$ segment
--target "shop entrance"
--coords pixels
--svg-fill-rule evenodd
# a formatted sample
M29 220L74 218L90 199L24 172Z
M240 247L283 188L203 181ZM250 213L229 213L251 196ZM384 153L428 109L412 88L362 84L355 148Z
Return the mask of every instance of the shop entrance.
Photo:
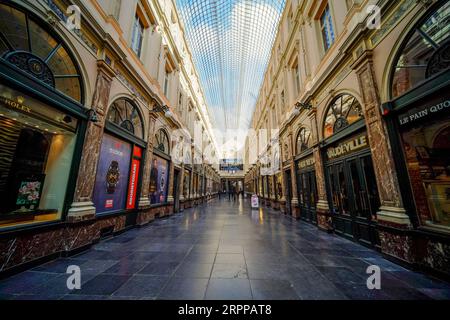
M333 221L336 232L341 235L357 241L369 246L379 246L379 240L376 228L376 212L380 205L377 186L370 152L368 151L327 164L326 170L329 201L333 216Z
M180 183L179 178L180 172L178 169L174 169L174 175L173 188L174 206L174 213L179 212L179 197Z
M292 193L292 179L290 170L286 170L288 171L285 171L286 183L286 213L287 215L291 215L292 213L291 205Z
M311 170L301 172L298 176L298 193L299 204L301 212L300 215L301 219L306 221L310 223L317 224L316 210L317 194L317 189L316 178L314 169L309 169Z

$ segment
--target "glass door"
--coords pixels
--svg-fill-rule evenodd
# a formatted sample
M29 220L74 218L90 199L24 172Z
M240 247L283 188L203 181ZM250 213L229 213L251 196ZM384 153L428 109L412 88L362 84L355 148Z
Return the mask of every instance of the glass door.
M328 193L330 210L332 215L334 225L336 233L349 238L353 239L355 233L353 229L352 217L352 213L350 209L350 204L346 163L343 161L327 166L326 174L327 184L329 191Z
M342 160L342 162L333 164L327 167L327 175L329 191L329 201L336 232L370 246L375 246L379 243L376 227L376 213L380 205L377 186L374 173L371 156L366 154Z
M298 188L299 196L299 202L301 210L301 217L302 219L312 223L316 223L316 209L317 193L317 189L315 175L315 171L311 170L310 171L299 174Z

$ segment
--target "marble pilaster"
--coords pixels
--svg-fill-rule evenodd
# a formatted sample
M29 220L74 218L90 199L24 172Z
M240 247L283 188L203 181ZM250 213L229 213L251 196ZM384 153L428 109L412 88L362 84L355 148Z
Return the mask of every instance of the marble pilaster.
M96 174L96 168L99 156L109 99L112 80L115 75L114 71L104 61L100 60L97 63L97 76L94 94L92 100L91 109L97 112L98 122L88 121L79 169L74 197L74 201L69 210L67 218L68 221L80 221L94 218L96 210L92 201L92 198Z

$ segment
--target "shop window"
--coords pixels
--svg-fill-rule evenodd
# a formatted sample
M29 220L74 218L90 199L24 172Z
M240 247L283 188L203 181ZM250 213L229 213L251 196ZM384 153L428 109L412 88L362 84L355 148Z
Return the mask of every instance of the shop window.
M76 140L76 131L78 124L78 120L47 105L23 93L0 84L0 200L0 227L5 227L43 222L60 219L64 208L64 202Z
M350 95L346 94L342 94L333 100L329 108L325 118L324 131L324 138L327 138L340 131L344 129L350 125L362 119L363 119L362 107L361 106L356 98Z
M82 93L81 76L76 64L63 43L30 15L6 4L0 2L0 59L4 60L43 83L57 90L79 102L82 102Z
M302 128L299 132L297 136L297 154L299 154L307 150L309 147L310 138L311 134L310 130L306 128Z
M401 133L406 161L417 211L421 220L424 225L445 227L450 231L450 133L449 116L441 120L430 121L414 128L410 128Z
M107 120L130 133L141 139L145 138L144 137L143 123L139 112L136 106L127 99L119 99L114 102L111 106L108 115Z
M119 99L112 104L106 117L109 124L113 124L103 136L97 168L93 199L96 209L96 214L102 214L118 212L125 210L135 209L136 203L137 190L139 183L139 175L141 164L143 151L142 147L126 139L120 137L122 131L133 134L137 138L143 139L143 125L139 111L131 102L125 99Z
M391 92L393 99L418 86L420 83L436 74L449 69L450 61L449 57L450 47L450 1L440 1L440 7L437 9L423 21L413 30L400 51L397 61L394 64Z
M166 154L170 154L169 141L168 136L164 130L163 129L159 129L155 136L155 148L162 152Z

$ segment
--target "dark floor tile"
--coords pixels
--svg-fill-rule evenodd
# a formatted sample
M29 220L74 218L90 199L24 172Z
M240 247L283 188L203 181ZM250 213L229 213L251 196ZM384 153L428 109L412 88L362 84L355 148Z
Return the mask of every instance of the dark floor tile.
M36 271L52 273L58 273L62 274L67 272L67 268L72 265L77 265L79 266L87 261L83 260L74 259L66 258L61 258L49 262L34 268L30 271Z
M233 279L235 278L244 279L248 279L248 275L246 265L244 264L239 264L233 263L235 264L229 264L215 263L212 271L211 278Z
M363 274L359 274L345 267L331 267L317 266L316 268L329 280L334 283L340 283L362 285L366 284L367 279L368 275L364 273Z
M289 279L292 274L290 274L290 270L289 266L282 264L258 264L248 263L247 265L248 275L249 279L258 280L258 279L262 280L266 279L267 280L284 280Z
M376 257L378 258L364 258L365 261L371 265L375 265L380 267L382 271L406 271L408 270L399 265L389 261L381 257Z
M65 295L61 294L51 294L42 293L38 294L27 294L19 295L15 296L13 300L22 300L29 301L33 300L44 301L55 300L59 300Z
M136 251L127 256L126 259L138 261L144 261L149 262L155 260L156 257L158 256L159 252L148 252L140 251Z
M422 293L435 300L450 300L450 289L418 289L418 291Z
M238 254L242 254L243 252L243 247L240 245L219 245L218 249L218 253L220 254L225 253Z
M208 278L210 277L213 264L209 263L199 263L185 262L183 263L182 263L173 276L179 278L181 277L186 278Z
M187 254L186 253L172 252L160 252L162 253L158 253L154 260L156 262L180 262L184 260Z
M236 263L243 264L245 263L245 259L243 254L219 253L216 256L215 263Z
M82 285L80 290L75 290L70 294L81 295L110 295L122 286L130 277L126 275L106 275L102 274L97 276L91 280L86 283Z
M75 294L67 294L60 299L63 300L81 300L85 301L102 300L109 300L110 296L108 295L93 295Z
M297 274L295 277L290 280L294 287L294 289L299 297L303 300L347 300L346 295L334 285L331 281L326 278L318 271L312 271L308 272L305 272L301 274Z
M208 300L252 300L252 295L249 280L243 279L210 279L206 292L205 299Z
M108 269L103 272L105 274L111 274L128 275L132 275L138 272L144 268L149 262L144 261L140 261L125 259L118 262Z
M383 287L382 285L381 290L382 292L390 296L392 299L397 300L431 300L432 298L417 290L417 289L406 287Z
M195 244L192 249L190 253L190 254L197 253L201 254L208 253L213 253L213 254L217 253L218 247L218 245L200 244Z
M157 261L159 262L152 262L150 263L138 272L138 274L149 275L167 276L171 276L175 271L179 265L179 263L175 262L161 262Z
M116 291L114 292L113 297L133 297L137 298L146 297L156 297L160 292L167 281L168 281L169 277L154 276L140 275L134 275Z
M340 267L344 267L347 265L339 257L327 255L320 254L320 250L317 254L305 254L304 257L311 263L316 266L327 266Z
M158 297L158 299L173 300L200 300L204 298L209 279L199 278L194 279L186 278L172 278L169 282L164 288Z
M343 292L348 299L355 300L392 300L392 297L387 294L384 290L378 290L376 289L372 290L368 289L366 285L335 283L336 287Z
M204 253L190 252L183 261L185 262L200 263L214 263L216 256L216 254L214 253Z
M299 300L300 298L295 291L293 285L289 281L283 280L250 280L253 298L256 300Z
M80 265L81 272L82 276L84 274L98 274L103 272L118 262L118 260L89 260L84 263Z
M53 273L48 273L32 271L28 271L13 276L9 278L0 281L0 294L24 294L37 287L45 285L47 282L60 276L59 274Z
M414 288L433 289L450 289L450 285L447 283L431 277L418 273L407 270L404 271L390 271L386 273L395 277L409 285L409 286Z

